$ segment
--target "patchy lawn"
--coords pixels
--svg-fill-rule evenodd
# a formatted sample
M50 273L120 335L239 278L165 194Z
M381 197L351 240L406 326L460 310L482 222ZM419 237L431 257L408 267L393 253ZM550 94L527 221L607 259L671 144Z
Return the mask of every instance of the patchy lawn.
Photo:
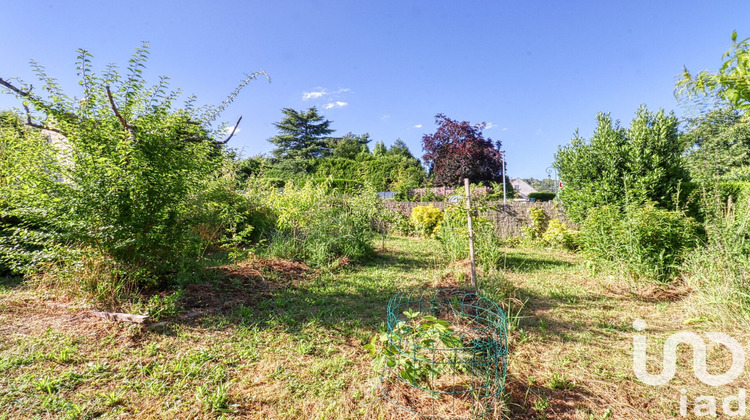
M300 263L254 258L232 266L218 267L208 283L187 285L182 292L180 312L165 315L165 324L150 329L93 318L84 302L66 300L13 279L0 279L0 418L235 418L292 419L404 418L378 397L378 372L372 372L371 359L362 346L384 327L387 302L396 292L420 287L461 286L468 277L466 264L444 262L435 241L395 238L369 264L344 266L333 272L311 270ZM666 386L654 387L640 383L633 373L633 321L646 319L650 373L660 373L663 341L675 331L723 331L745 344L749 334L736 328L709 322L692 304L691 292L685 288L626 285L611 277L592 275L578 255L552 250L508 249L503 270L481 277L480 288L507 310L511 329L509 365L503 417L564 419L635 418L659 419L680 416L680 390L684 389L689 413L700 394L722 398L748 386L746 374L728 386L714 388L701 384L692 373L692 351L686 346L680 349L677 376ZM710 373L723 373L732 357L718 346L709 346ZM717 412L721 416L722 400L717 400Z

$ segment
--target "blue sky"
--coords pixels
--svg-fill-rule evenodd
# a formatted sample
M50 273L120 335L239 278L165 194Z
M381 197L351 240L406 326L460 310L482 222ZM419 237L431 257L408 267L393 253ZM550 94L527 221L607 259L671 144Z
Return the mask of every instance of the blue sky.
M390 144L400 137L421 158L421 135L435 131L434 115L441 112L454 119L489 123L484 135L501 142L507 151L509 177L545 177L558 146L568 143L577 128L587 139L592 133L597 112L603 111L628 124L639 105L645 104L652 110L663 108L685 115L672 93L684 65L693 70L717 70L734 29L741 39L750 36L750 1L517 1L249 1L44 1L4 2L0 27L0 78L18 77L34 82L28 61L35 58L75 96L75 49L86 48L93 54L96 68L113 61L124 67L135 48L145 39L151 46L148 74L152 80L161 75L171 76L173 87L197 96L200 104L218 104L249 73L263 68L272 78L271 84L262 79L251 83L221 117L232 122L242 114L241 129L229 143L247 156L270 152L272 147L266 140L275 134L273 123L281 119L284 106L302 110L316 105L338 133L370 134L372 138ZM0 109L19 105L11 95L0 95Z

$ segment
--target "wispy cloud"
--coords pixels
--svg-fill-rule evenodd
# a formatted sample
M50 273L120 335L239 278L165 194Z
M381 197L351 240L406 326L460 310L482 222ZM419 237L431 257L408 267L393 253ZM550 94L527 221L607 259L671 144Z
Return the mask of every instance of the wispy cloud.
M337 101L335 102L331 102L325 105L324 107L325 109L340 108L347 106L349 104L346 102L341 101Z
M307 101L313 99L319 99L331 95L337 95L343 93L351 91L349 88L342 88L332 92L328 91L326 88L320 87L316 87L311 91L307 92L303 92L302 100Z
M535 135L539 136L544 135L544 133L543 129L539 128L541 129L538 129L535 133Z
M508 129L509 128L506 127L502 128L501 132L502 131L507 131Z
M235 126L230 126L223 129L224 133L228 135L231 134L234 127ZM238 126L236 130L235 129L235 134L239 133L241 130Z
M391 116L388 114L386 114L380 117L382 118L379 118L383 121L390 119Z
M322 88L314 88L317 89L309 92L303 92L303 101L306 101L312 99L317 99L322 97L326 95L328 93Z
M414 128L421 128L424 126L421 124L417 124L412 127Z
M486 130L488 130L496 127L496 125L491 122L488 123L487 122L484 128Z

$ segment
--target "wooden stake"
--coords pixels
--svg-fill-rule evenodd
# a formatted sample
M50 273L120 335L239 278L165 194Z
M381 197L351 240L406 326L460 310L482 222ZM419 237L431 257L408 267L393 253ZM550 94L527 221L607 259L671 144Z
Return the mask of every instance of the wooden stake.
M474 237L472 225L471 195L469 183L469 178L464 179L466 198L467 214L468 224L469 244L469 248L471 268L471 276L472 284L475 290L478 290L475 267L474 246Z

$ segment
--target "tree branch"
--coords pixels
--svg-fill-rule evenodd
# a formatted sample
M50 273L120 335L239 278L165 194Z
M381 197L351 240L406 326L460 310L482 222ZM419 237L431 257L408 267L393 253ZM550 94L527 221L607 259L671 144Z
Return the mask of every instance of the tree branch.
M24 105L23 106L26 112L27 117L26 120L26 124L31 127L43 130L51 131L64 135L66 134L56 128L51 127L47 127L43 125L39 124L33 122L31 118L31 114L29 109L28 106Z
M54 108L46 104L39 98L31 94L33 87L30 85L29 89L25 92L4 79L0 78L0 85L5 87L15 93L18 96L30 100L37 110L41 110L49 114L56 114L53 112L48 111ZM82 119L74 113L56 110L72 121L79 121ZM46 129L59 132L58 130L37 126L39 125L29 124L33 127ZM28 108L24 106L27 110L28 114Z
M9 89L14 92L18 95L22 97L27 98L31 96L31 86L27 92L25 92L11 84L11 83L1 78L0 79L0 85L1 85Z
M236 131L241 120L242 120L242 116L240 116L228 137L222 141L213 141L213 145L218 148L220 146L225 144L232 138ZM198 138L192 137L194 138L187 138L180 141L185 142L189 142L198 143L212 140L208 138Z
M240 116L235 125L229 136L224 140L219 142L218 141L215 143L220 144L226 144L233 136L242 118L242 116Z
M135 137L135 133L131 125L127 123L127 122L118 110L115 104L113 96L110 89L110 85L106 85L106 90L111 107L122 125L130 134L131 140L135 142L136 138Z

